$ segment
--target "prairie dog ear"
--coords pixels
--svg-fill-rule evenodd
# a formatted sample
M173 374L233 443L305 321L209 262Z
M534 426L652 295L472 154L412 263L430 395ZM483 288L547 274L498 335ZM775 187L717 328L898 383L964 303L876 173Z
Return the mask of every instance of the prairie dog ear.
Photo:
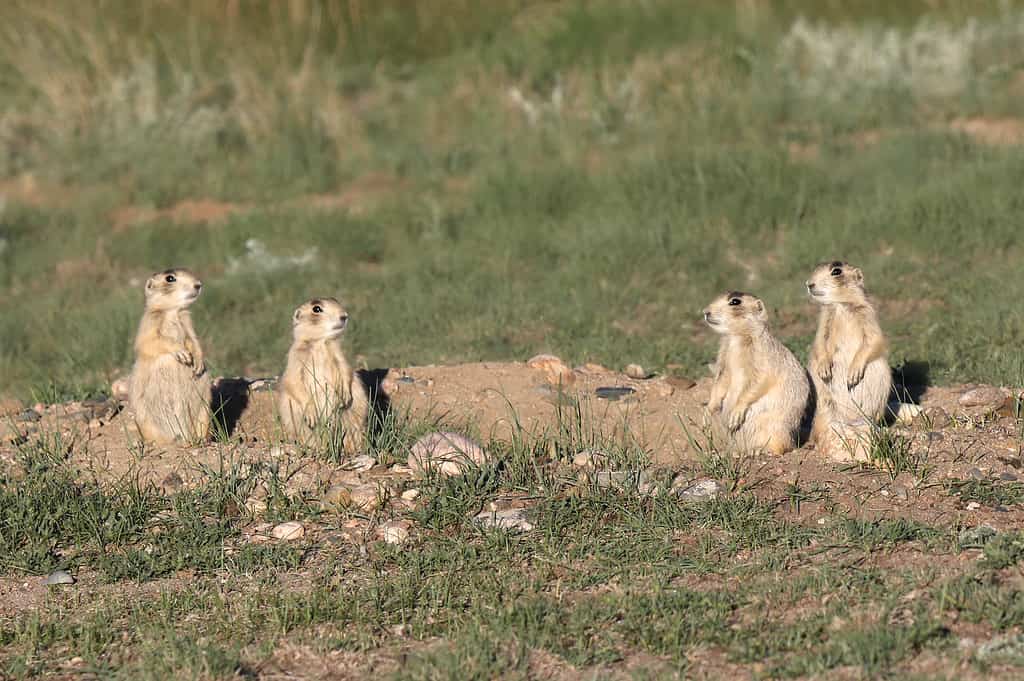
M864 280L863 273L861 269L854 266L851 271L855 282L862 284Z
M761 299L755 299L753 307L755 311L759 316L763 316L765 313L765 305Z
M298 323L300 319L302 309L298 308L294 311L292 321L293 321L293 325Z

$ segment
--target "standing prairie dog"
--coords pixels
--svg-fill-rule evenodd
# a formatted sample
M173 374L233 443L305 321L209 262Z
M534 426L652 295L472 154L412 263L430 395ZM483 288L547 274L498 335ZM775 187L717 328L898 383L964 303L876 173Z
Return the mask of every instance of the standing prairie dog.
M811 438L831 455L837 458L867 458L863 447L872 426L883 417L891 388L891 372L887 358L887 345L874 308L866 295L862 270L847 263L837 261L818 265L805 284L812 300L822 306L816 335L809 358L809 370L817 393L817 404Z
M708 407L711 412L720 414L723 423L742 450L763 450L773 454L782 454L796 446L801 422L809 399L810 387L805 371L793 354L769 332L765 305L758 297L740 292L729 292L715 299L703 312L704 320L714 331L722 336L716 363L713 369L713 384Z
M210 426L210 378L206 369L203 353L194 329L188 308L200 294L203 283L186 269L169 269L152 275L145 284L145 308L135 341L135 361L130 380L129 404L133 410L136 424L143 439L154 444L169 444L175 442L195 444L207 438Z
M286 369L280 381L279 412L286 435L301 442L308 442L313 435L333 437L340 434L344 452L357 453L363 449L369 406L366 390L349 365L342 351L339 339L347 325L349 316L338 300L331 298L317 298L304 303L295 310L293 317L293 342L288 352Z

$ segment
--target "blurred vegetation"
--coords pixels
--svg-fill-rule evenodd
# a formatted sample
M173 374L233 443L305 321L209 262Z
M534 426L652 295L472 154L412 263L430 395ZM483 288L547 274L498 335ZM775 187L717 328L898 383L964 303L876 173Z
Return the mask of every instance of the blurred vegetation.
M737 2L493 0L484 12L467 0L146 2L10 0L0 10L0 393L57 400L105 390L111 375L128 370L145 275L168 266L191 266L209 284L193 312L216 372L279 372L288 342L290 310L311 295L339 295L354 314L349 347L372 366L526 357L540 350L616 366L631 362L698 375L714 350L696 312L722 288L750 289L768 300L779 336L803 357L817 312L803 297L802 280L817 261L844 257L862 266L892 340L894 365L911 362L934 381L1022 382L1023 283L1020 178L1024 169L1024 6L1005 2Z

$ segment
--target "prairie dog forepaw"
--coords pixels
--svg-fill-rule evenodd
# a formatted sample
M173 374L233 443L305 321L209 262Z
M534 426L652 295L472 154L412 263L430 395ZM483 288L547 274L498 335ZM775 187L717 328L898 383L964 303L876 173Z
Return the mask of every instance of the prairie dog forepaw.
M743 408L737 408L730 414L727 425L730 431L734 432L740 429L745 421L747 409Z
M866 368L864 365L858 364L851 366L847 378L847 384L848 388L852 388L859 384L863 379Z
M187 350L179 350L174 355L175 359L180 363L186 366L194 366L194 359L192 353Z
M833 375L833 365L831 361L827 362L822 362L818 367L818 375L821 380L826 383L830 383Z

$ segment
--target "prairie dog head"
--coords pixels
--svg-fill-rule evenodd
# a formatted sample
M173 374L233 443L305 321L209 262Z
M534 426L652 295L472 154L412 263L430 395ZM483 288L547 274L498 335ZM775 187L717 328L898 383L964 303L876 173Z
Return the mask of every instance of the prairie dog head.
M862 270L843 261L833 261L833 262L818 264L806 282L806 288L812 300L818 304L825 305L847 303L859 303L865 299L864 280Z
M347 325L349 317L348 313L338 300L334 298L314 298L300 305L293 314L293 336L295 340L304 341L315 341L336 339L341 336Z
M750 294L736 291L732 291L716 297L703 311L703 317L708 326L717 333L724 335L742 335L764 328L767 323L767 314L765 306L762 300Z
M146 308L152 310L164 310L183 309L189 307L198 297L202 288L202 282L189 270L181 268L175 268L157 272L150 276L145 285L145 292Z

